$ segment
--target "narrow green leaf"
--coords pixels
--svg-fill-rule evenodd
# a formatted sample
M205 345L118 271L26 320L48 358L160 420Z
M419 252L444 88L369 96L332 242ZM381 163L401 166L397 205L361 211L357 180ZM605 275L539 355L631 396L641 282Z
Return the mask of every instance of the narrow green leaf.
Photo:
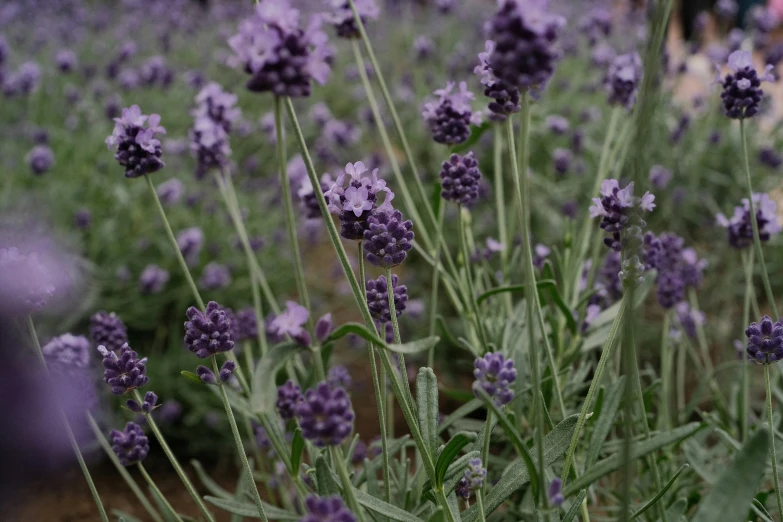
M316 475L317 489L319 496L323 497L338 494L339 490L326 461L323 455L319 455L316 460Z
M142 522L141 520L118 509L111 509L111 513L116 516L119 522Z
M437 508L430 517L429 517L427 522L446 522L445 514L443 509L441 508Z
M248 484L247 479L247 475L244 473L240 473L238 478L234 495L232 500L240 501L244 498L247 493L247 488ZM243 516L235 513L231 517L230 522L243 522ZM252 458L249 462L250 468L253 469L253 463Z
M665 493L669 490L682 472L686 470L689 466L689 464L685 464L678 469L678 470L656 495L648 502L641 508L633 514L631 516L629 520L633 520L642 514L653 506L656 502L662 498Z
M303 349L298 343L289 342L276 345L270 349L257 365L253 374L251 387L252 391L250 406L255 413L273 413L276 396L276 374L288 359Z
M438 457L435 467L435 487L439 488L443 486L445 474L452 462L464 447L477 439L476 433L459 432L448 442Z
M550 279L547 279L536 282L536 286L540 300L543 295L548 295L562 313L570 330L575 333L577 325L570 308L565 302L557 289L556 282ZM524 291L525 285L508 285L492 289L479 295L476 300L477 304L480 304L488 298L502 293L513 292L520 292Z
M350 334L356 335L370 342L379 346L385 346L386 343L378 337L376 333L368 328L364 325L359 323L345 323L345 324L338 326L329 336L324 343L325 344L333 342L342 338Z
M523 292L525 287L522 283L515 285L507 285L494 288L479 295L476 299L477 304L480 304L488 298L499 294L511 292ZM538 290L549 287L556 287L556 282L553 280L542 280L535 283Z
M632 444L631 459L634 460L656 451L661 448L681 441L691 436L701 429L705 427L703 424L694 422L654 436L646 440ZM591 484L600 478L620 468L623 457L621 451L597 463L593 467L586 469L584 474L567 485L563 495L568 496Z
M529 475L531 478L531 484L535 497L538 490L538 475L532 457L518 431L512 424L502 410L497 406L492 398L479 386L474 389L479 393L487 408L492 411L506 434L513 444L516 451L526 464Z
M444 484L443 488L446 495L448 496L462 477L462 472L467 466L469 459L480 457L480 451L474 450L467 453L453 462L446 472L444 478ZM436 504L436 499L432 487L431 481L427 479L422 488L422 495Z
M305 442L300 428L298 426L294 433L292 442L291 459L291 465L294 471L298 473L300 468L302 453L305 446Z
M449 330L447 326L446 322L443 316L439 314L436 319L437 324L441 333L446 341L450 344L454 346L458 346L458 341L454 336Z
M738 522L747 520L749 506L755 494L767 466L769 457L769 433L766 427L761 427L746 443L741 450L735 457L730 467L723 472L716 483L705 496L700 503L692 522L713 522L717 520L724 522Z
M498 483L491 488L484 502L485 513L487 517L513 494L527 484L530 479L526 464L520 459L516 459L508 468ZM562 456L569 444L576 426L577 415L572 415L563 420L554 430L544 437L544 462L547 467ZM477 505L473 504L469 509L462 512L461 522L475 522L479 520ZM531 453L536 454L536 446L530 449Z
M188 371L181 371L181 375L191 382L198 384L205 384L198 376L198 375L192 372Z
M225 499L232 499L233 495L228 491L222 487L208 475L201 464L198 460L192 459L191 464L195 470L198 477L204 487L213 495Z
M249 518L259 519L260 517L257 507L252 503L236 501L232 499L226 499L210 496L205 496L204 499L209 503L227 512L243 516ZM262 502L265 513L269 520L284 521L298 521L302 516L295 513L289 512L264 502Z
M423 439L432 458L437 454L438 442L438 416L439 412L437 379L431 368L420 368L417 378L416 385L416 394L418 421Z
M598 459L600 452L612 426L620 405L624 390L625 376L622 376L606 388L598 417L594 422L594 427L589 441L585 465L585 469L592 467Z
M353 491L358 503L370 511L387 517L392 520L400 522L423 522L421 519L406 511L396 506L387 503L370 495L362 490L354 488Z
M562 522L571 522L574 520L580 509L580 507L586 495L587 491L586 489L582 489L574 500L569 511L565 515L561 521Z
M440 341L440 337L436 336L432 336L402 344L394 344L382 345L393 352L404 354L414 354L426 351L436 346Z

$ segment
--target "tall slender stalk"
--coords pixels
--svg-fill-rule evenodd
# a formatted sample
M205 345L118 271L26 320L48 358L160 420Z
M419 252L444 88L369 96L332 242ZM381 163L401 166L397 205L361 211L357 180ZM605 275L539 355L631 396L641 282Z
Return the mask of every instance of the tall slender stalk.
M750 212L755 252L761 267L761 274L764 287L769 306L772 311L775 318L779 317L777 306L773 294L768 272L766 266L760 238L755 206L753 200L753 193L748 154L745 120L741 118L740 123L740 128L742 147L742 152Z
M429 335L434 336L436 331L438 311L439 285L440 279L438 276L438 269L440 268L441 246L441 239L444 217L444 205L441 205L439 209L438 222L436 232L436 250L434 260L436 264L433 268L431 290L431 296L429 308L430 315L429 322ZM435 369L435 348L434 346L428 350L427 365L430 368Z
M332 464L336 469L341 482L344 497L349 508L356 516L359 522L363 522L365 519L364 514L357 501L353 489L353 485L347 470L344 457L340 446L329 446L329 453L331 457Z
M776 499L780 520L783 520L783 498L781 495L780 482L777 467L777 462L775 444L775 428L773 416L772 401L772 395L770 373L770 364L764 364L764 372L766 391L766 401L767 417L770 435L770 449L772 465L773 481Z
M741 411L740 415L741 439L744 443L747 440L749 432L749 416L750 412L749 383L749 367L747 354L745 350L742 350L741 381ZM753 265L753 251L742 253L744 269L745 269L745 291L743 307L743 316L742 329L746 328L750 323L750 318L751 298L753 291L753 283L752 279Z
M109 520L99 494L90 473L74 435L69 422L59 403L58 402L57 409L67 436L89 488L101 518L103 522L109 522ZM32 316L28 315L27 320L28 332L33 343L33 347L45 373L49 378L49 370L40 343Z
M148 485L154 492L169 512L169 515L177 522L183 522L182 519L160 490L141 462L138 462L137 466L140 472L148 484Z
M223 382L218 386L237 450L241 462L246 475L246 479L252 496L260 517L264 522L268 522L254 477L252 469L250 466L232 409ZM214 355L211 357L213 370L216 376L219 376L220 370L217 359Z
M483 437L484 437L481 455L481 459L483 466L487 467L488 466L491 437L492 427L492 411L487 407L487 412ZM481 490L477 491L477 495L487 487L486 480L482 484Z
M669 335L671 316L671 312L667 309L664 314L661 329L660 352L660 371L661 383L660 398L661 412L659 420L659 425L665 429L669 429L671 425L670 403L671 393L671 351L669 341Z
M88 411L87 415L88 421L95 436L102 448L137 499L147 512L154 522L163 522L163 520L158 512L151 504L134 479L127 470L120 462L93 416Z
M502 158L503 142L503 131L502 124L495 125L493 148L494 184L495 199L498 227L498 241L505 246L500 253L500 261L501 271L505 284L508 284L508 279L510 275L508 264L509 253L511 250L511 246L508 241L508 225L506 221L505 196L505 186L503 176L503 162ZM513 307L510 293L506 293L504 297L504 301L507 313L510 317L513 312Z
M146 413L144 415L148 425L153 432L160 445L183 484L205 518L210 522L215 522L215 519L206 506L170 448L152 415ZM137 389L133 391L134 398L140 403L144 402L140 393Z
M468 225L464 215L468 211L460 206L458 210L458 227L459 243L465 271L465 280L468 291L468 303L476 330L482 345L479 348L481 354L485 353L488 349L488 345L483 322L481 318L479 308L476 302L477 295L475 288L470 264L471 262L470 252L468 246Z

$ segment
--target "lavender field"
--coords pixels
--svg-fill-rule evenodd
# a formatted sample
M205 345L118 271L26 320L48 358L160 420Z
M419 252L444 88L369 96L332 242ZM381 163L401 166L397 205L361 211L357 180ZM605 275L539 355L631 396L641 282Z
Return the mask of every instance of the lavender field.
M0 520L67 521L494 522L740 522L783 521L779 468L783 395L783 300L783 150L782 23L774 6L719 0L691 18L694 2L582 0L7 0L0 4L0 409Z

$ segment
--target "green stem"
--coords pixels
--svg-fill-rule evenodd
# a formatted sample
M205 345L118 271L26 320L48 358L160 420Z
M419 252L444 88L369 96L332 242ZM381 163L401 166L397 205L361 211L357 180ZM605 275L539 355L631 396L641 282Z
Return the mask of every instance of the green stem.
M440 279L438 276L438 270L440 266L441 248L441 241L445 206L441 204L439 209L438 222L436 232L436 250L434 260L436 265L433 269L432 277L430 306L429 307L430 314L429 325L429 335L434 336L436 331L438 311L439 285ZM428 367L435 370L435 348L434 346L428 350Z
M364 514L357 501L353 490L353 486L347 469L342 451L339 446L329 446L329 453L331 457L332 464L336 469L342 485L343 495L350 510L353 511L359 522L363 522L365 519Z
M451 506L449 503L442 486L435 489L436 497L438 503L443 510L446 517L447 522L456 522L460 519L459 515L452 512Z
M671 370L670 363L671 357L670 357L669 334L671 317L671 313L668 309L664 314L663 321L661 328L660 355L661 388L660 393L660 403L661 407L660 426L664 429L669 429L671 424L670 403L671 385L670 378Z
M744 349L742 353L741 378L742 388L740 421L741 429L741 439L743 442L747 441L749 430L750 396L749 389L749 367L747 355ZM753 290L752 271L753 273L753 251L747 253L743 252L743 262L745 270L745 291L744 300L742 329L746 328L750 323L750 318L751 298Z
M503 134L502 123L495 126L493 149L494 181L495 201L498 226L498 241L505 246L500 253L500 260L501 272L503 276L504 283L508 285L510 274L508 264L508 259L511 246L508 241L508 226L506 221L505 198L505 186L503 178L503 164L502 160L503 140ZM504 301L508 316L511 316L513 312L513 306L510 293L504 296Z
M260 495L251 469L231 406L224 386L221 382L218 386L237 450L240 459L245 472L251 494L261 519L265 522L268 520L265 513ZM217 358L212 356L212 365L215 375L219 377L220 369L217 362Z
M401 337L400 335L399 324L394 301L394 290L392 282L392 276L391 267L386 267L387 293L389 304L391 321L393 329L394 339L395 344L401 344ZM399 365L399 370L409 395L411 394L409 381L407 375L407 368L404 356L402 353L397 353L397 357ZM389 410L391 418L393 415L392 410Z
M525 278L526 326L533 390L541 390L540 363L534 323L534 310L540 306L537 295L530 240L531 236L529 220L530 215L528 178L529 156L530 112L529 92L523 92L521 97L520 152L518 162L514 142L513 118L507 118L507 133L516 190L517 211L520 221L520 229L523 239L523 259ZM544 407L540 394L536 393L534 397L536 436L537 457L539 484L544 484L545 473L543 441ZM538 504L541 509L546 508L547 498L539 487ZM546 332L541 328L541 337L546 339Z
M479 337L481 343L479 355L486 353L488 349L488 345L478 305L476 303L477 294L474 285L471 267L471 258L468 243L468 225L464 215L469 211L460 206L458 210L458 227L459 241L465 272L465 279L467 287L468 302L473 318L474 325Z
M754 243L756 255L761 266L761 273L766 295L770 308L773 313L773 317L778 318L779 316L764 258L759 232L755 206L753 200L753 193L748 154L745 120L741 118L740 123L740 128L744 166L750 211Z
M120 462L108 441L98 425L92 414L88 412L87 415L88 421L95 436L104 451L135 496L153 520L155 522L162 522L164 521L146 497L134 479L127 470Z
M486 468L488 468L489 454L491 437L492 427L492 411L488 408L487 411L483 437L483 444L481 456L482 465ZM487 485L487 481L485 480L481 489L477 493L477 497Z
M481 489L477 489L475 494L477 503L477 508L479 515L479 522L486 522L486 516L484 511L483 494Z
M687 350L683 342L677 348L677 411L680 412L684 412L686 405L686 394L685 387L686 383L687 359ZM678 412L676 422L679 422L679 414Z
M197 505L204 517L210 522L215 522L214 517L209 511L190 480L179 463L176 457L170 448L151 414L144 414L149 426L167 457L192 498ZM144 402L140 393L137 389L133 391L134 398L140 403Z
M58 412L70 443L89 488L100 515L103 522L109 522L109 520L96 487L90 473L74 435L69 422L58 401ZM37 334L32 316L27 316L27 323L29 334L33 343L36 354L47 376L49 376L49 370ZM53 400L59 401L58 397Z
M183 522L181 518L160 490L141 462L137 462L137 466L140 472L150 487L161 501L174 519L178 522Z
M771 382L769 364L764 364L764 371L766 391L766 401L767 417L770 434L770 450L772 465L773 480L776 499L780 520L783 520L783 499L781 492L777 467L777 462L775 444L775 429L773 416Z
M718 408L721 412L728 413L728 408L724 397L719 385L714 378L714 369L706 335L703 324L696 324L697 339L700 353L700 363L703 367L709 383ZM690 304L692 310L701 310L695 290L691 287L688 291ZM743 324L750 324L746 322Z
M193 294L194 299L201 310L206 308L204 301L202 299L185 260L181 252L176 239L159 198L151 178L147 175L144 176L154 200L165 230L170 241L179 263Z

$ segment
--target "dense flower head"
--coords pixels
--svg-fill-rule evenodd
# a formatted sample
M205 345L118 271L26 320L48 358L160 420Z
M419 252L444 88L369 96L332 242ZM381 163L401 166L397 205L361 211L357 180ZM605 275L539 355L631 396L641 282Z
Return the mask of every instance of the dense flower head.
M56 287L54 283L57 277L46 259L34 252L25 253L14 247L0 249L0 310L5 314L13 316L25 316L46 306L47 302L55 293Z
M205 266L200 279L200 284L203 288L211 290L224 288L230 285L232 279L230 269L225 265L215 262L210 262Z
M112 444L112 449L117 456L123 466L128 466L139 463L145 459L149 451L149 447L148 440L141 426L133 422L128 422L123 431L115 430L111 430L110 437Z
M190 227L179 232L176 238L177 244L179 249L186 261L188 265L192 266L197 264L200 253L204 243L204 235L202 230L198 227Z
M152 412L157 405L158 397L154 392L147 392L140 405L135 399L131 399L126 402L126 406L133 412L147 414Z
M759 158L759 162L773 169L776 169L782 165L783 165L783 157L772 148L770 147L760 147L758 158Z
M103 357L104 376L104 380L111 388L112 393L116 395L122 395L145 385L150 380L146 375L146 368L147 358L138 359L138 354L126 343L119 349L119 355L103 346L98 346L98 350Z
M449 160L443 162L440 174L441 180L441 196L445 199L463 205L469 205L477 200L479 195L479 182L481 174L478 168L478 162L475 158L473 152L470 152L463 156L455 153L450 156Z
M282 419L287 421L294 418L295 414L296 405L303 400L303 395L299 386L289 379L286 383L278 387L277 392L276 408Z
M227 132L231 132L232 124L241 117L241 112L239 108L235 107L237 100L237 96L224 91L222 87L216 82L210 82L199 91L195 98L196 106L192 113L195 119L202 117L207 117L221 127Z
M467 500L470 498L472 491L469 487L469 483L467 479L463 476L457 483L454 490L455 494L462 499Z
M516 86L499 79L494 74L490 62L492 54L496 46L495 42L488 39L485 43L485 51L479 54L479 64L474 69L474 73L479 75L481 83L484 87L484 95L492 99L488 106L490 113L489 118L495 121L504 121L508 115L518 112L521 108L520 101L520 94L519 90Z
M691 339L696 339L697 335L697 328L705 323L705 316L704 312L691 308L687 302L681 302L676 305L675 309L677 322L684 333Z
M339 495L335 495L327 497L318 497L314 495L309 495L305 501L305 505L307 509L307 514L300 519L300 522L356 522L356 517L345 505L342 499Z
M777 362L783 359L783 323L779 320L775 322L768 316L763 316L759 323L754 322L749 325L745 332L748 339L747 348L747 352L751 359L759 363L766 364Z
M657 270L656 284L658 303L668 310L684 299L686 285L682 272L686 265L682 253L684 249L684 239L674 233L664 233L656 237L651 231L644 236L644 256L645 268L653 268Z
M319 447L340 445L350 434L353 428L354 415L349 397L344 389L339 387L332 388L325 382L321 382L313 389L307 391L303 400L296 405L295 410L296 417L302 430L303 437Z
M188 308L186 315L189 320L184 323L185 331L184 343L198 358L206 358L216 354L233 350L234 342L231 338L231 325L223 309L215 301L210 301L207 305L206 309L203 313L195 307Z
M473 491L477 491L482 487L487 474L487 469L483 467L482 459L478 458L473 458L469 460L464 473L464 479L466 480L468 489Z
M114 312L110 313L103 311L99 311L90 318L90 325L89 329L91 339L96 346L101 345L105 346L108 350L113 351L120 349L124 344L128 342L127 329L124 323Z
M717 219L718 224L728 230L728 242L732 247L740 249L750 247L753 243L753 232L752 228L750 204L748 198L742 198L742 206L735 207L734 214L730 220L724 214L718 214ZM755 211L759 234L761 241L767 241L774 235L778 234L781 230L776 211L776 202L764 193L753 193L753 207Z
M161 292L170 278L169 272L155 264L151 264L146 266L140 275L139 280L140 291L145 294L153 294Z
M158 134L166 134L166 129L159 125L161 117L157 114L143 115L138 105L134 105L129 108L123 108L121 118L114 118L115 126L113 132L105 141L109 149L115 148L115 158L125 169L125 177L134 178L155 172L161 169L165 165L161 159L162 154L160 141L154 136Z
M496 47L491 55L490 65L496 77L505 82L522 90L538 89L544 87L552 77L557 62L562 54L556 46L558 35L565 22L564 18L547 12L546 0L498 0L498 10L487 24L490 38L496 42Z
M360 33L348 0L330 0L331 11L325 15L325 20L334 26L339 37L346 38L360 38ZM366 24L368 20L374 20L378 18L379 14L379 10L374 0L354 0L354 4L361 20L362 24Z
M476 358L474 362L474 374L475 380L473 386L475 390L478 387L482 388L500 406L507 404L514 398L514 393L510 385L516 380L517 374L513 360L507 359L500 352L491 352L482 357Z
M366 281L366 296L369 309L372 317L381 323L385 323L391 321L391 314L389 304L387 278L382 274L378 279ZM408 298L407 291L407 286L399 284L398 276L393 274L392 279L396 316L400 317L405 309Z
M601 187L600 198L593 198L593 204L589 209L591 218L601 217L600 227L612 236L605 238L604 243L614 250L619 251L623 249L622 234L624 230L631 227L642 228L645 224L638 216L640 212L650 212L655 206L654 202L655 196L647 192L640 198L634 196L634 186L633 181L621 189L616 179L603 180Z
M56 53L54 61L58 69L63 73L70 73L76 68L78 61L76 54L71 49L61 49Z
M61 366L67 368L86 368L89 363L90 342L85 336L77 336L67 333L52 339L41 348L49 366Z
M731 71L722 78L718 77L716 81L722 85L721 97L725 115L733 119L742 119L755 116L759 111L764 93L760 86L762 81L774 81L774 77L769 73L774 66L768 65L763 73L759 75L753 66L751 52L739 50L732 53L728 58L728 66Z
M556 148L552 154L552 162L555 172L559 175L565 175L570 169L573 158L572 152L568 149L560 148Z
M188 132L190 150L197 163L195 174L197 179L203 179L210 169L221 170L227 166L232 152L230 147L228 134L223 126L205 114L196 117L193 125Z
M350 373L346 367L342 365L337 365L330 368L328 372L326 382L331 388L340 387L346 390L350 389L352 383L352 379Z
M258 333L258 323L254 307L246 307L238 310L232 319L232 339L237 342L252 340L257 339Z
M28 61L23 63L12 73L6 78L2 86L4 94L10 97L20 95L25 96L37 91L40 85L41 72L38 64L33 61Z
M371 176L363 176L368 170L364 163L360 161L355 163L348 163L332 184L327 180L321 184L329 186L324 192L330 212L339 215L341 222L341 236L350 240L362 240L369 226L369 218L377 212L391 211L394 194L387 186L385 180L378 178L378 168L373 170ZM311 183L307 188L303 185L300 198L313 190ZM378 197L381 192L385 193L383 203L379 205ZM350 177L345 188L346 175Z
M602 39L611 35L613 27L612 16L611 11L601 6L597 6L592 8L578 20L577 25L578 30L587 38L589 44L592 46Z
M452 145L463 143L467 140L470 134L470 124L476 121L469 102L474 99L473 93L468 90L466 82L460 82L458 90L454 92L455 82L448 82L445 88L436 90L434 94L439 97L438 101L429 101L425 103L422 113L432 135L434 141L441 144Z
M35 145L26 156L26 160L32 173L36 175L41 175L47 172L54 164L55 158L52 149L46 145Z
M608 96L608 103L614 105L619 105L630 109L635 102L637 93L641 82L643 70L640 55L636 52L619 55L614 58L609 67L605 80L605 84Z
M257 5L254 15L240 24L238 33L227 41L234 52L230 60L231 65L243 68L251 76L246 85L249 90L255 92L270 92L276 96L305 97L310 95L312 79L321 84L325 83L330 69L329 64L333 53L327 42L326 34L321 30L321 17L312 16L305 29L300 29L300 14L298 10L291 8L289 0L277 0L273 2L262 2Z
M673 175L671 171L660 165L653 165L650 170L649 175L649 179L652 185L657 189L662 189L666 187L670 181Z
M401 264L405 259L408 253L413 247L412 242L414 235L412 230L413 224L410 220L403 220L403 216L399 210L388 212L378 210L368 220L368 228L364 233L366 258L371 264L385 268L390 268Z

